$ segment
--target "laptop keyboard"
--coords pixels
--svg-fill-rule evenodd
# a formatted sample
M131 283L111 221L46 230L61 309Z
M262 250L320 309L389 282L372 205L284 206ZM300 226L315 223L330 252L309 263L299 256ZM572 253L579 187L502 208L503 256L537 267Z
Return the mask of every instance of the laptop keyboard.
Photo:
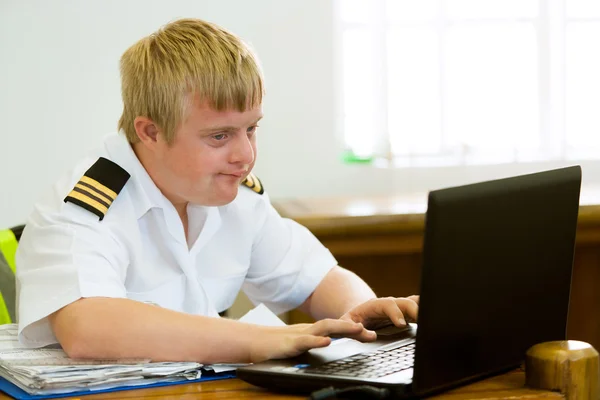
M309 367L300 371L307 373L325 375L332 375L363 378L377 378L398 372L413 367L415 343L402 346L390 349L358 354L345 358L330 362L314 367Z

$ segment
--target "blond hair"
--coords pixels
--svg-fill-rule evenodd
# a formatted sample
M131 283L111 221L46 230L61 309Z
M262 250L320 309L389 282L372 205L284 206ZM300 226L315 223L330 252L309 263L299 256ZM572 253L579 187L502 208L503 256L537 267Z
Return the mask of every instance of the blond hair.
M203 101L208 101L209 105L219 111L236 109L241 112L261 105L264 88L262 73L257 59L249 47L235 35L214 24L196 19L181 19L168 24L149 36L142 39L129 48L121 57L120 66L122 86L123 113L119 121L118 128L123 130L130 144L139 141L134 125L135 117L144 116L154 121L168 143L173 143L176 129L184 118L194 96Z

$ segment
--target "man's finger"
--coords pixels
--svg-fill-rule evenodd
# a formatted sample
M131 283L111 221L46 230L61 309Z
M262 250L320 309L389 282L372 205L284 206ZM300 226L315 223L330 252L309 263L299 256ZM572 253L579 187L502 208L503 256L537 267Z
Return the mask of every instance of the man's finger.
M295 344L295 348L298 353L304 352L314 348L319 348L328 346L331 342L331 339L327 337L310 335L302 335L297 338Z
M312 325L309 330L309 333L318 336L327 336L334 335L345 336L359 334L364 328L362 324L339 319L325 319L317 322Z
M375 331L369 330L365 328L362 331L357 334L351 334L342 336L345 337L363 342L369 342L373 341L377 339L377 335ZM339 336L333 335L331 336L333 337L337 337Z
M379 299L375 307L379 309L373 310L378 314L387 316L391 320L393 324L399 327L405 327L406 323L403 312L397 302L398 299L389 297L391 298Z
M417 303L417 305L419 304L420 296L418 295L412 295L408 297L407 298Z
M316 348L326 347L331 343L331 339L327 337L315 336L308 334L295 337L292 342L287 345L286 348L282 349L282 352L277 352L274 356L268 357L278 359L292 357L299 355L311 349Z
M409 321L416 322L418 317L418 309L419 311L418 302L418 296L410 296L413 297L417 297L417 302L413 299L409 298L395 298L395 302L397 306L402 312Z

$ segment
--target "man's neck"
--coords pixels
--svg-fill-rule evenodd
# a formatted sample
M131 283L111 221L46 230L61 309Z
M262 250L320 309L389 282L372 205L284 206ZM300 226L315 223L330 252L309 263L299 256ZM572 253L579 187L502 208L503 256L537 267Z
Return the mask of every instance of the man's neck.
M187 208L188 202L172 198L161 186L154 177L154 171L152 161L141 144L137 143L132 145L132 148L135 154L155 185L173 206L176 210L182 222L186 239L187 241L188 231L188 221Z
M186 240L187 243L188 239L188 234L189 236L188 228L189 224L188 224L187 203L185 204L180 204L178 205L174 204L175 208L176 208L177 212L181 219L183 227Z

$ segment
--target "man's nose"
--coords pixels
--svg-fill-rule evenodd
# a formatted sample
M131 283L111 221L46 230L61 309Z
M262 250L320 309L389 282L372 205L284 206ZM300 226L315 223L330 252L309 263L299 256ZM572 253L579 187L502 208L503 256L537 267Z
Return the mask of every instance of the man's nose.
M254 150L251 138L244 134L238 136L234 150L232 156L232 162L248 165L254 162L254 156L255 158Z

